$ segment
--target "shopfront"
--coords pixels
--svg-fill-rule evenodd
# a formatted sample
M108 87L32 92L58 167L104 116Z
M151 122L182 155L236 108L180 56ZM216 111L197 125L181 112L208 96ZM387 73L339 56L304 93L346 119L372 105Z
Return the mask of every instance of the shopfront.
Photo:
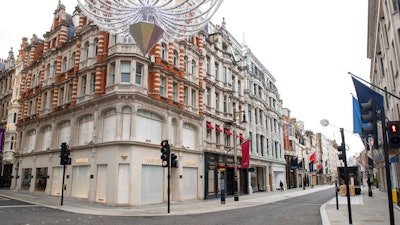
M205 199L217 198L220 197L221 191L221 174L224 181L223 182L225 185L224 189L227 196L233 196L235 191L234 186L234 175L235 169L234 160L234 156L230 155L224 155L206 152L205 155ZM241 168L240 164L241 158L237 157L238 165L238 181L239 187L238 191L239 195L244 194L248 194L248 169ZM220 168L224 168L222 173Z
M266 180L265 173L266 175L265 169L266 171L265 167L257 166L253 166L248 169L250 178L251 186L253 192L264 191L268 190L267 189L266 184Z

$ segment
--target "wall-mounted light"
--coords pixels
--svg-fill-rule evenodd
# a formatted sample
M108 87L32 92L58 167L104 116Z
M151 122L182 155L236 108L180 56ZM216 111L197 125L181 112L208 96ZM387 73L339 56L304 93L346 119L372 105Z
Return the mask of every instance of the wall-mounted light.
M126 154L122 154L121 157L124 161L125 160L128 158L128 155Z

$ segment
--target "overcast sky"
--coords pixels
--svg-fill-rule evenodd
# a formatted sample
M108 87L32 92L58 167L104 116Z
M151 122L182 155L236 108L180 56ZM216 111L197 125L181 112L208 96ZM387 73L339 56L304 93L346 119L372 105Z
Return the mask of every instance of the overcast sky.
M353 119L351 93L355 94L354 87L348 71L369 81L370 60L366 57L367 47L367 36L368 2L364 0L338 0L334 1L314 0L262 0L225 0L212 20L215 24L221 24L223 16L228 30L240 43L245 43L260 61L274 76L284 107L289 108L292 112L291 116L303 121L306 129L322 133L329 138L341 141L338 127L342 127L349 132L345 132L346 143L350 148L350 154L361 151L362 145L357 136L352 134ZM14 0L2 2L0 18L0 58L6 59L11 46L16 56L20 47L22 37L32 38L33 33L43 39L43 34L51 28L53 15L59 0ZM60 0L66 7L67 13L72 13L77 4L77 0ZM333 126L323 127L319 124L321 119L328 119Z

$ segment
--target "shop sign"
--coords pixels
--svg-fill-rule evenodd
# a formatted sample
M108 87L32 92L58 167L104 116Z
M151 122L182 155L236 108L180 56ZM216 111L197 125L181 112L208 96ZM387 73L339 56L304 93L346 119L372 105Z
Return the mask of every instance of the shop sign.
M87 158L77 158L79 159L75 159L75 163L77 164L84 163L88 163L89 161L89 159Z
M161 164L161 160L162 162L161 158L153 157L146 157L146 162L149 163L154 163Z
M185 165L190 166L196 166L196 161L185 161Z

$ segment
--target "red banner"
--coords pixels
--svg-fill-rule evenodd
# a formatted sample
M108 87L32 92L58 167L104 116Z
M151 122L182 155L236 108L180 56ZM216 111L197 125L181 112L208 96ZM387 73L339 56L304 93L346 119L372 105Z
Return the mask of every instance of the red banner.
M314 153L310 155L310 162L316 163L316 152L314 152Z
M245 141L241 146L242 150L242 166L240 167L244 168L248 168L250 163L250 159L249 161L250 155L249 157L250 153L249 154L250 146L250 140Z

